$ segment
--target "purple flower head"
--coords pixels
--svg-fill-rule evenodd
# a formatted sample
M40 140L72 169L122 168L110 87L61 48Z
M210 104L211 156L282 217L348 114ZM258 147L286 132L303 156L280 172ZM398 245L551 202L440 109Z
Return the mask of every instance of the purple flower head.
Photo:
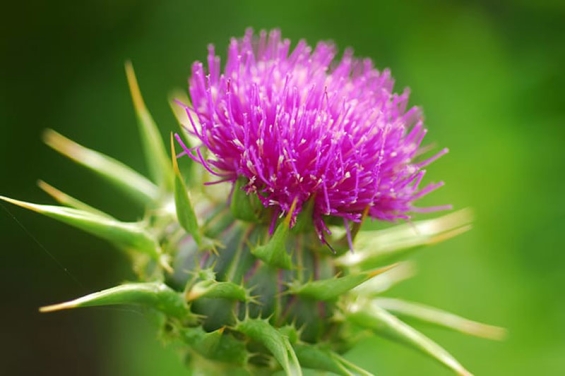
M435 210L440 208L414 208L413 202L443 184L439 183L419 187L425 172L422 168L444 154L447 149L424 161L414 162L414 158L421 152L420 145L426 133L419 107L408 108L408 89L401 94L393 93L393 80L388 70L378 71L369 59L357 60L348 49L339 61L334 61L337 51L332 43L321 42L313 49L302 40L291 51L289 39L281 39L280 31L262 32L256 38L250 29L241 40L232 39L229 46L226 65L222 73L213 45L209 47L207 70L200 61L193 64L189 87L192 105L187 107L192 132L209 152L205 157L198 149L185 151L223 181L235 181L242 176L246 178L245 192L257 195L265 207L272 207L277 216L289 212L294 201L293 221L310 199L313 205L312 219L321 240L328 230L324 221L327 216L340 217L345 221L360 221L365 213L370 217L388 221L410 218L409 212Z

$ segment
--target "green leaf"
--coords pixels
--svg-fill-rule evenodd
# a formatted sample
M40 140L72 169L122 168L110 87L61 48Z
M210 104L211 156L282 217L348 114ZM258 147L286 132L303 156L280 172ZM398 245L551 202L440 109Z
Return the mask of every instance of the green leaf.
M245 288L232 282L221 282L213 280L207 280L205 281L200 281L194 284L186 294L187 301L193 301L199 298L222 298L247 302L252 301L252 299Z
M291 231L294 233L299 233L310 232L314 231L314 224L312 218L314 210L315 202L315 197L313 196L306 201L296 219L296 222L293 227Z
M358 268L362 270L371 269L403 260L421 247L445 241L470 229L471 214L469 210L462 210L434 219L397 226L386 230L370 231L359 231L354 243L355 252L350 252L335 260L339 265Z
M420 304L392 298L379 298L374 300L378 306L388 311L397 316L413 319L423 323L437 326L461 332L466 334L489 339L500 340L504 338L507 331L503 328L479 323L436 308Z
M200 227L199 227L197 218L185 184L182 178L178 165L175 152L173 136L171 135L172 164L174 173L174 194L177 217L181 225L188 233L192 235L196 243L200 245L202 241L202 236Z
M121 248L124 248L144 253L149 255L154 259L159 260L161 255L161 250L159 245L155 238L150 234L138 223L124 223L111 218L76 209L57 206L33 204L0 196L0 199L21 207L31 210L55 219L85 231L110 242Z
M293 348L289 342L288 338L271 326L266 320L245 318L246 319L237 323L234 329L246 335L253 340L262 344L269 350L284 370L287 376L302 376L301 368Z
M185 295L186 300L191 302L200 298L221 298L231 300L235 300L247 302L253 302L255 301L250 295L249 291L242 286L231 282L216 281L216 275L212 267L206 269L198 270L194 272L194 278L188 282Z
M341 376L372 376L373 374L353 364L330 350L324 349L317 346L306 344L297 344L292 347L294 347L297 357L302 367L307 368L324 371L331 372Z
M58 152L79 164L95 172L128 195L145 205L158 199L158 190L156 186L140 174L118 161L105 155L82 146L52 130L48 129L43 134L43 139L46 144Z
M394 265L393 266L384 268L369 272L364 272L357 274L353 274L338 278L334 278L322 280L312 281L304 283L297 281L292 282L289 287L288 293L317 300L327 301L336 299L361 284L374 277L391 269Z
M38 186L62 205L80 210L93 214L104 217L108 218L113 219L113 217L78 200L69 195L68 195L47 183L41 180L38 181Z
M248 179L241 177L236 180L231 200L230 209L235 218L245 221L257 223L261 221L261 214L263 207L256 194L247 194L243 189Z
M176 292L164 284L159 282L153 283L138 283L126 284L101 291L67 302L40 308L40 312L49 312L72 308L132 304L154 309L173 317L181 319L192 315L189 310L181 294Z
M160 187L166 191L172 191L173 177L173 172L158 128L151 115L147 109L141 94L131 61L127 61L125 65L126 74L137 118L143 147L148 168L153 181Z
M294 346L294 344L298 343L300 336L300 331L293 325L285 325L281 327L278 327L277 330L284 336L288 338L290 344Z
M216 252L216 247L221 245L220 243L204 236L202 228L199 226L197 217L194 208L190 199L188 190L181 175L175 154L175 152L173 136L171 135L172 162L174 174L174 195L176 212L178 220L183 229L189 233L194 239L200 250L211 250Z
M472 376L455 358L439 345L421 333L378 306L373 302L365 302L359 301L348 305L346 314L349 321L363 328L369 329L378 334L403 344L409 347L417 350L429 356L455 372L461 376Z
M257 246L251 249L251 253L262 260L269 265L274 267L278 267L286 269L292 269L292 260L286 250L286 245L289 233L290 222L295 206L296 202L294 202L289 212L282 223L278 225L273 235L265 245Z
M245 343L234 338L233 336L224 334L226 328L221 328L212 332L206 332L200 327L185 327L180 330L182 340L193 348L192 349L207 359L241 366L245 366L249 358L249 352L247 351Z
M414 276L416 272L413 263L409 261L405 261L403 262L397 263L395 267L371 279L355 288L354 293L365 298L376 297L401 282Z

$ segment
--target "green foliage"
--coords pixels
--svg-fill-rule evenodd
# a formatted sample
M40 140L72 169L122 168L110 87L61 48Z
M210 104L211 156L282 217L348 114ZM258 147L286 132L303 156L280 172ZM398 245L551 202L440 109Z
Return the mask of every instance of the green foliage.
M397 226L385 230L363 231L358 234L355 241L355 249L360 252L346 254L337 259L336 263L355 269L366 270L391 264L405 259L424 246L432 245L456 236L470 229L471 214L469 210L465 209L444 216L440 218Z
M122 285L95 293L64 303L43 307L39 310L43 312L49 312L73 308L116 305L138 305L159 311L173 318L180 319L186 319L191 316L186 303L181 294L174 291L164 284L160 283L136 283Z
M63 155L94 172L121 190L128 196L133 198L145 205L155 201L158 197L158 190L156 186L144 177L122 163L100 153L86 148L72 141L58 133L49 129L43 133L43 139L46 144Z
M189 195L189 193L179 170L172 135L171 136L172 161L174 176L174 192L175 210L179 224L193 237L198 246L202 248L204 244L204 236L200 227L191 201Z
M286 246L290 230L289 227L291 213L288 213L283 222L278 225L271 239L264 245L259 245L251 249L251 253L269 265L275 267L279 267L285 269L292 269L293 266L290 255L288 253Z
M399 342L415 349L423 353L432 357L447 367L455 371L458 375L467 376L471 375L454 357L441 347L431 340L410 326L404 323L391 314L377 306L368 302L356 302L348 307L348 312L347 317L353 323L363 328L369 329L378 334Z
M376 305L401 318L412 319L421 323L432 325L460 332L466 334L491 339L500 340L504 338L507 331L501 328L476 322L433 307L398 299L388 298L378 298L373 301Z
M301 367L293 348L290 343L287 337L283 335L269 324L268 320L245 318L244 320L237 323L234 329L246 335L253 340L265 346L271 353L279 363L288 376L302 376Z
M148 168L151 176L155 183L166 192L170 192L172 188L173 175L173 171L169 162L169 159L158 128L153 118L147 109L141 95L133 67L131 62L127 62L125 67L131 94L138 122L141 139Z
M366 273L352 274L342 277L323 280L310 281L303 284L297 281L290 284L288 293L310 298L311 299L322 301L335 300L379 273L374 273L364 272Z
M356 375L363 376L371 376L373 375L329 350L321 348L318 346L311 346L300 344L296 344L294 347L298 360L303 367L308 368L331 372L343 376L352 376Z
M246 348L245 343L231 336L225 335L225 327L211 332L206 332L200 327L189 327L180 329L181 340L188 344L193 351L206 358L218 362L225 363L229 365L243 368L247 365L250 355Z
M47 205L41 205L33 204L0 196L0 199L50 217L80 229L111 242L118 247L146 254L156 260L160 259L162 254L160 246L157 240L152 234L145 229L144 223L127 223L121 222L112 218L107 215L100 215L78 209Z
M216 280L214 272L210 269L209 273L203 272L198 273L200 277L198 281L192 281L187 285L186 300L190 302L200 298L218 298L241 301L244 302L250 302L253 300L248 290L243 286L230 281L226 281L224 282Z

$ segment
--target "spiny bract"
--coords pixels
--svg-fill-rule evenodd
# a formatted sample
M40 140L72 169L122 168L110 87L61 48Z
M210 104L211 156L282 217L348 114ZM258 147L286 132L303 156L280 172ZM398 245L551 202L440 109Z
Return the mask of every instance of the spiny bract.
M126 67L151 181L113 159L79 145L49 129L44 136L47 145L93 171L147 207L143 221L124 223L41 182L39 186L64 206L37 205L2 197L5 201L42 213L108 240L131 255L138 280L67 302L42 308L44 312L69 308L117 304L139 305L156 311L162 319L161 334L184 345L187 366L203 374L270 374L282 369L287 375L300 375L305 367L342 375L367 375L371 374L340 356L364 336L377 334L392 338L427 355L463 376L469 374L448 352L399 318L405 317L483 337L499 338L504 332L427 306L379 296L384 290L413 274L411 266L404 259L417 249L449 238L469 229L470 214L463 210L432 220L411 223L377 231L361 231L361 222L368 217L383 220L408 219L415 200L439 186L434 184L419 188L424 172L422 168L445 152L417 161L425 131L418 108L407 109L408 94L395 95L389 71L376 71L369 60L356 60L348 50L339 62L334 64L335 50L332 44L319 43L313 51L303 40L291 51L289 40L281 40L279 31L261 32L257 39L250 30L242 40L232 40L223 74L212 46L209 51L207 74L201 64L195 62L189 88L191 99L179 97L172 106L182 126L178 138L188 173L181 176L172 136L170 158L142 98L130 63ZM232 189L217 191L219 180Z

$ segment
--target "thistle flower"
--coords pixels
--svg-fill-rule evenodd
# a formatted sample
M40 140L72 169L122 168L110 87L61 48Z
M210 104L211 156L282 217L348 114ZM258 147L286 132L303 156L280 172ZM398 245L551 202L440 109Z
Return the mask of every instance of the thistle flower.
M407 109L408 93L394 94L389 71L378 72L368 60L355 60L349 50L334 66L334 46L321 42L313 51L301 41L291 53L288 40L281 40L278 30L255 38L250 30L241 41L232 39L223 75L213 48L209 50L207 74L200 62L194 65L189 89L192 103L185 97L182 111L173 106L183 130L176 137L188 157L177 160L172 136L170 158L142 98L130 63L126 69L151 180L113 159L82 146L49 129L43 139L52 148L93 171L147 207L146 214L140 222L122 222L44 183L39 186L63 206L37 205L0 196L4 200L54 218L105 239L129 254L139 279L71 301L41 308L45 312L98 305L127 304L152 309L161 319L160 335L181 345L187 366L202 374L271 374L281 369L288 375L300 375L305 367L342 375L371 375L341 356L366 335L383 335L420 351L461 375L470 375L446 350L400 319L404 317L478 336L500 339L504 330L470 321L437 309L397 299L380 297L389 287L411 276L413 268L404 260L418 248L451 238L469 229L470 214L464 210L437 218L374 231L360 229L364 217L390 221L409 218L411 212L441 208L415 208L414 202L441 184L419 187L426 166L446 151L416 162L425 131L418 108ZM223 183L233 189L219 198L211 194L210 183ZM188 174L182 175L178 164L192 161Z
M348 49L339 62L334 64L336 49L331 43L320 42L314 50L302 40L291 52L289 39L281 40L280 31L262 32L255 38L249 29L242 40L231 39L224 74L220 70L220 59L215 55L214 46L209 47L207 73L200 62L194 63L189 83L192 106L187 107L192 132L212 156L205 160L200 152L197 159L222 181L234 181L245 178L244 191L257 196L265 207L271 207L275 217L289 212L292 205L297 204L291 219L291 225L308 200L312 201L312 219L321 240L327 228L324 218L339 217L346 221L360 222L365 211L369 217L390 221L409 218L409 212L427 210L413 207L414 201L442 185L438 183L418 188L425 171L421 169L445 153L447 149L426 160L413 162L425 133L421 112L417 107L408 108L408 89L399 95L393 92L393 80L388 70L379 73L369 59L357 60Z

